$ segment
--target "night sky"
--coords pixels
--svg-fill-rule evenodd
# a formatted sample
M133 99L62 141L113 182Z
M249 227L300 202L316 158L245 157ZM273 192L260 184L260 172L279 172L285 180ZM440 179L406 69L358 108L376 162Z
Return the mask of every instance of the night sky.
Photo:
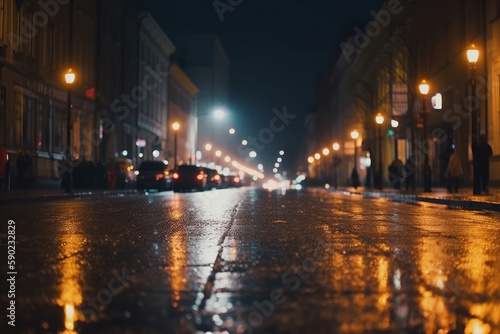
M232 12L226 11L222 22L213 5L213 0L143 0L141 4L149 10L168 35L185 32L204 32L217 34L221 40L230 60L229 111L236 116L234 125L239 131L239 139L251 135L256 136L263 127L269 127L273 107L282 110L285 105L289 113L297 115L283 131L276 134L275 139L260 152L257 161L263 163L267 173L270 172L281 148L285 150L284 164L291 167L305 134L305 120L308 113L314 109L316 86L322 71L330 60L336 59L340 51L339 43L353 33L353 28L370 19L370 11L379 9L381 0L325 0L321 1L275 0L243 0ZM220 1L227 4L227 0Z

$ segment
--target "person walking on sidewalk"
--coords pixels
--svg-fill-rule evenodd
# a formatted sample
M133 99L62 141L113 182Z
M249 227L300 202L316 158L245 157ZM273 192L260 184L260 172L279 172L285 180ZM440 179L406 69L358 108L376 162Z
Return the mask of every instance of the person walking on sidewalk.
M488 144L486 135L482 134L479 138L478 142L475 146L474 152L474 157L475 157L478 170L478 175L480 179L481 191L487 194L489 193L488 185L489 181L489 169L490 159L493 153L490 145Z
M353 168L351 175L352 186L356 189L360 186L360 182L359 175L356 169L357 168Z
M460 158L456 152L452 148L449 153L451 153L445 175L448 180L448 184L447 188L450 193L454 192L458 193L460 181L464 174L461 163Z

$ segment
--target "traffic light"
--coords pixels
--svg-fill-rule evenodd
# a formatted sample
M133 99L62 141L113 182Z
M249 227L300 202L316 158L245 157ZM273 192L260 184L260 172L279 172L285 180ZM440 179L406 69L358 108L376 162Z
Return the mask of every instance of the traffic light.
M393 129L389 129L388 132L388 136L391 137L394 135L394 130Z

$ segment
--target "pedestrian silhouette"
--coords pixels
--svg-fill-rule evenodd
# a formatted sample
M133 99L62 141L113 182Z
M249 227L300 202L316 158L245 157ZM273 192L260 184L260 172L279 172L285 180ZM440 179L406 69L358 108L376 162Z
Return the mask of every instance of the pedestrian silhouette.
M458 193L460 181L464 174L461 163L460 158L456 152L452 148L450 151L451 155L450 156L445 174L446 179L447 177L448 183L447 188L450 193L454 192Z
M352 186L356 189L360 186L359 174L358 173L356 169L357 168L353 168L351 175Z
M489 181L489 168L490 158L493 153L491 146L488 144L486 135L482 134L479 138L478 143L475 145L473 154L476 161L476 166L478 169L477 173L481 187L481 191L487 194L489 193L488 185Z

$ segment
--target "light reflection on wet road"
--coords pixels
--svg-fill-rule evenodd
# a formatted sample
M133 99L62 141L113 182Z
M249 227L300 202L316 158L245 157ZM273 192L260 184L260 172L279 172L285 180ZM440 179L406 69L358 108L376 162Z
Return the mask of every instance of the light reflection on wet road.
M18 274L16 283L17 329L24 333L186 333L226 331L230 333L385 333L500 333L500 216L495 214L450 210L441 206L405 204L325 193L291 192L284 196L257 189L231 189L202 193L178 194L166 193L100 200L82 200L2 207L1 220L16 220L16 262ZM7 329L5 315L0 324ZM8 300L2 293L2 306Z

